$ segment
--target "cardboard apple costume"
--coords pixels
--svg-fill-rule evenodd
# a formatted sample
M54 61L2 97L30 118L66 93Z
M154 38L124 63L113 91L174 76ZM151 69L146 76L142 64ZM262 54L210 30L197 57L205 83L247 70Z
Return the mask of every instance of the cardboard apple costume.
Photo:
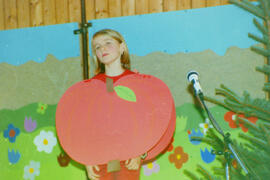
M69 88L63 95L58 104L56 114L56 128L59 140L62 147L71 158L80 163L87 165L105 164L112 160L125 160L139 156L147 152L148 154L147 159L151 159L160 153L166 147L172 138L175 127L175 119L176 119L174 102L168 87L159 79L153 76L135 73L122 77L113 84L113 92L107 92L106 83L100 80L94 79L79 82Z

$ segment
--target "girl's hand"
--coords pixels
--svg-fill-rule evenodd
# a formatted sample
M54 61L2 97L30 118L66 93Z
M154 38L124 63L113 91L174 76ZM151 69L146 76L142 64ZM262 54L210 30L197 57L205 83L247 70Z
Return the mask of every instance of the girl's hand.
M127 168L127 169L131 170L135 170L139 169L141 162L141 157L139 156L140 157L133 158L125 161L125 165Z
M98 180L100 176L99 175L95 173L94 168L97 172L98 171L100 170L98 166L99 165L89 166L91 165L87 166L86 165L87 174L88 172L88 177L92 180Z

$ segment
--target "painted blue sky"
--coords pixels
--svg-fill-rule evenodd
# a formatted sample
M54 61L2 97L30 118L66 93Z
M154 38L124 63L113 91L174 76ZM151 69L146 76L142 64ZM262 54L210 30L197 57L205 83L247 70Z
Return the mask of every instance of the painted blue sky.
M114 18L102 19L91 21L93 25L89 30L91 36L97 31L101 29L108 28L114 29L120 32L126 40L129 48L130 54L135 54L139 56L143 56L153 52L160 51L172 54L180 52L186 53L203 51L209 49L222 56L230 46L237 46L241 48L247 48L256 43L247 36L249 32L259 35L259 33L252 22L254 17L247 12L233 5L222 6L170 12ZM31 60L38 62L43 62L48 54L54 54L59 60L70 57L77 57L80 53L80 48L79 35L74 35L73 30L78 29L78 23L70 23L68 24L45 26L39 27L0 31L0 62L5 62L15 65L19 65Z

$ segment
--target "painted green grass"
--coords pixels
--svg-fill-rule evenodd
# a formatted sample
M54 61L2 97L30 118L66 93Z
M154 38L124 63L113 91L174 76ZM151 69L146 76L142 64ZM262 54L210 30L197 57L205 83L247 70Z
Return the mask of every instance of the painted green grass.
M40 162L40 175L34 178L38 180L52 179L79 180L85 180L86 176L85 171L83 166L73 161L66 167L62 167L58 164L57 157L62 151L58 142L54 147L52 152L49 154L37 151L37 148L33 141L35 137L39 134L41 130L52 131L56 138L54 117L55 115L56 105L49 105L44 115L37 113L38 104L34 103L17 110L1 110L0 113L0 164L0 175L1 179L23 179L24 167L29 164L31 160ZM173 147L181 146L188 155L190 159L185 163L184 163L181 169L176 169L174 165L168 161L168 156L174 152L172 151L159 156L156 161L160 167L160 171L157 173L153 173L149 176L145 176L143 166L141 172L141 180L163 180L188 179L183 173L184 168L195 173L197 163L209 169L217 164L216 160L210 164L206 164L201 158L200 153L200 149L203 149L208 146L204 144L194 145L189 140L187 130L199 129L199 124L202 123L205 117L197 109L197 107L192 104L187 104L176 108L177 116L177 125L174 137ZM210 109L225 132L230 131L233 137L237 136L239 130L235 130L229 129L227 122L224 121L223 116L228 111L220 107L214 107ZM21 132L14 143L10 143L3 135L3 131L7 128L11 122L15 127L20 128ZM29 133L24 130L24 122L25 116L37 121L37 127L34 131ZM21 157L17 164L10 164L8 158L8 149L13 149L20 152Z
M33 141L36 136L40 134L40 129L28 134L22 132L16 139L15 143L11 143L1 135L0 140L1 144L0 159L1 159L0 166L0 174L3 179L23 179L24 171L24 167L28 165L32 159L33 160L39 162L40 162L40 175L35 178L40 180L51 179L85 179L85 174L84 170L82 166L74 162L69 164L70 165L66 167L62 167L58 164L57 157L61 151L59 144L53 147L53 151L49 154L43 151L39 152ZM8 156L8 149L13 149L20 152L21 157L17 164L13 164L9 163ZM56 132L54 127L47 127L41 130Z
M0 132L7 128L8 124L12 123L15 127L19 128L22 132L26 132L24 129L24 123L25 117L30 118L31 116L32 120L36 120L38 124L36 128L41 129L44 127L53 126L55 126L55 118L56 106L58 105L48 105L48 107L45 111L45 114L41 114L37 112L38 107L38 103L33 103L16 110L11 110L3 109L5 110L0 110Z

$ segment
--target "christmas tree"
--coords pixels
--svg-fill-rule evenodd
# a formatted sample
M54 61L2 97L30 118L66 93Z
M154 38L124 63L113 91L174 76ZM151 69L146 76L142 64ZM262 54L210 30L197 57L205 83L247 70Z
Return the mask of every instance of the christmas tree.
M213 152L218 155L223 155L218 157L220 163L220 167L214 167L212 173L199 164L197 167L198 175L194 174L186 169L184 173L192 179L265 179L270 176L270 103L269 99L270 95L270 81L269 77L270 73L270 0L258 0L258 2L253 3L247 0L230 0L231 3L251 13L256 16L253 21L254 24L258 29L261 34L261 37L249 33L249 37L263 45L263 47L259 46L252 46L251 50L265 57L265 64L261 67L256 67L256 70L265 74L266 81L262 89L266 94L266 99L255 98L253 99L247 91L244 91L242 97L224 85L216 89L216 94L225 98L222 100L217 100L214 98L208 97L204 97L205 100L222 106L238 114L243 114L247 117L258 117L259 119L255 125L245 118L237 116L236 121L237 124L244 124L249 130L248 134L239 133L239 137L242 138L244 143L239 143L235 141L230 141L229 134L222 136L218 134L213 130L209 130L206 136L202 138L192 137L212 146ZM228 142L229 141L237 151L248 173L247 175L242 167L233 155L224 142ZM226 163L229 163L229 178L226 174ZM199 176L203 176L203 178L197 177Z

